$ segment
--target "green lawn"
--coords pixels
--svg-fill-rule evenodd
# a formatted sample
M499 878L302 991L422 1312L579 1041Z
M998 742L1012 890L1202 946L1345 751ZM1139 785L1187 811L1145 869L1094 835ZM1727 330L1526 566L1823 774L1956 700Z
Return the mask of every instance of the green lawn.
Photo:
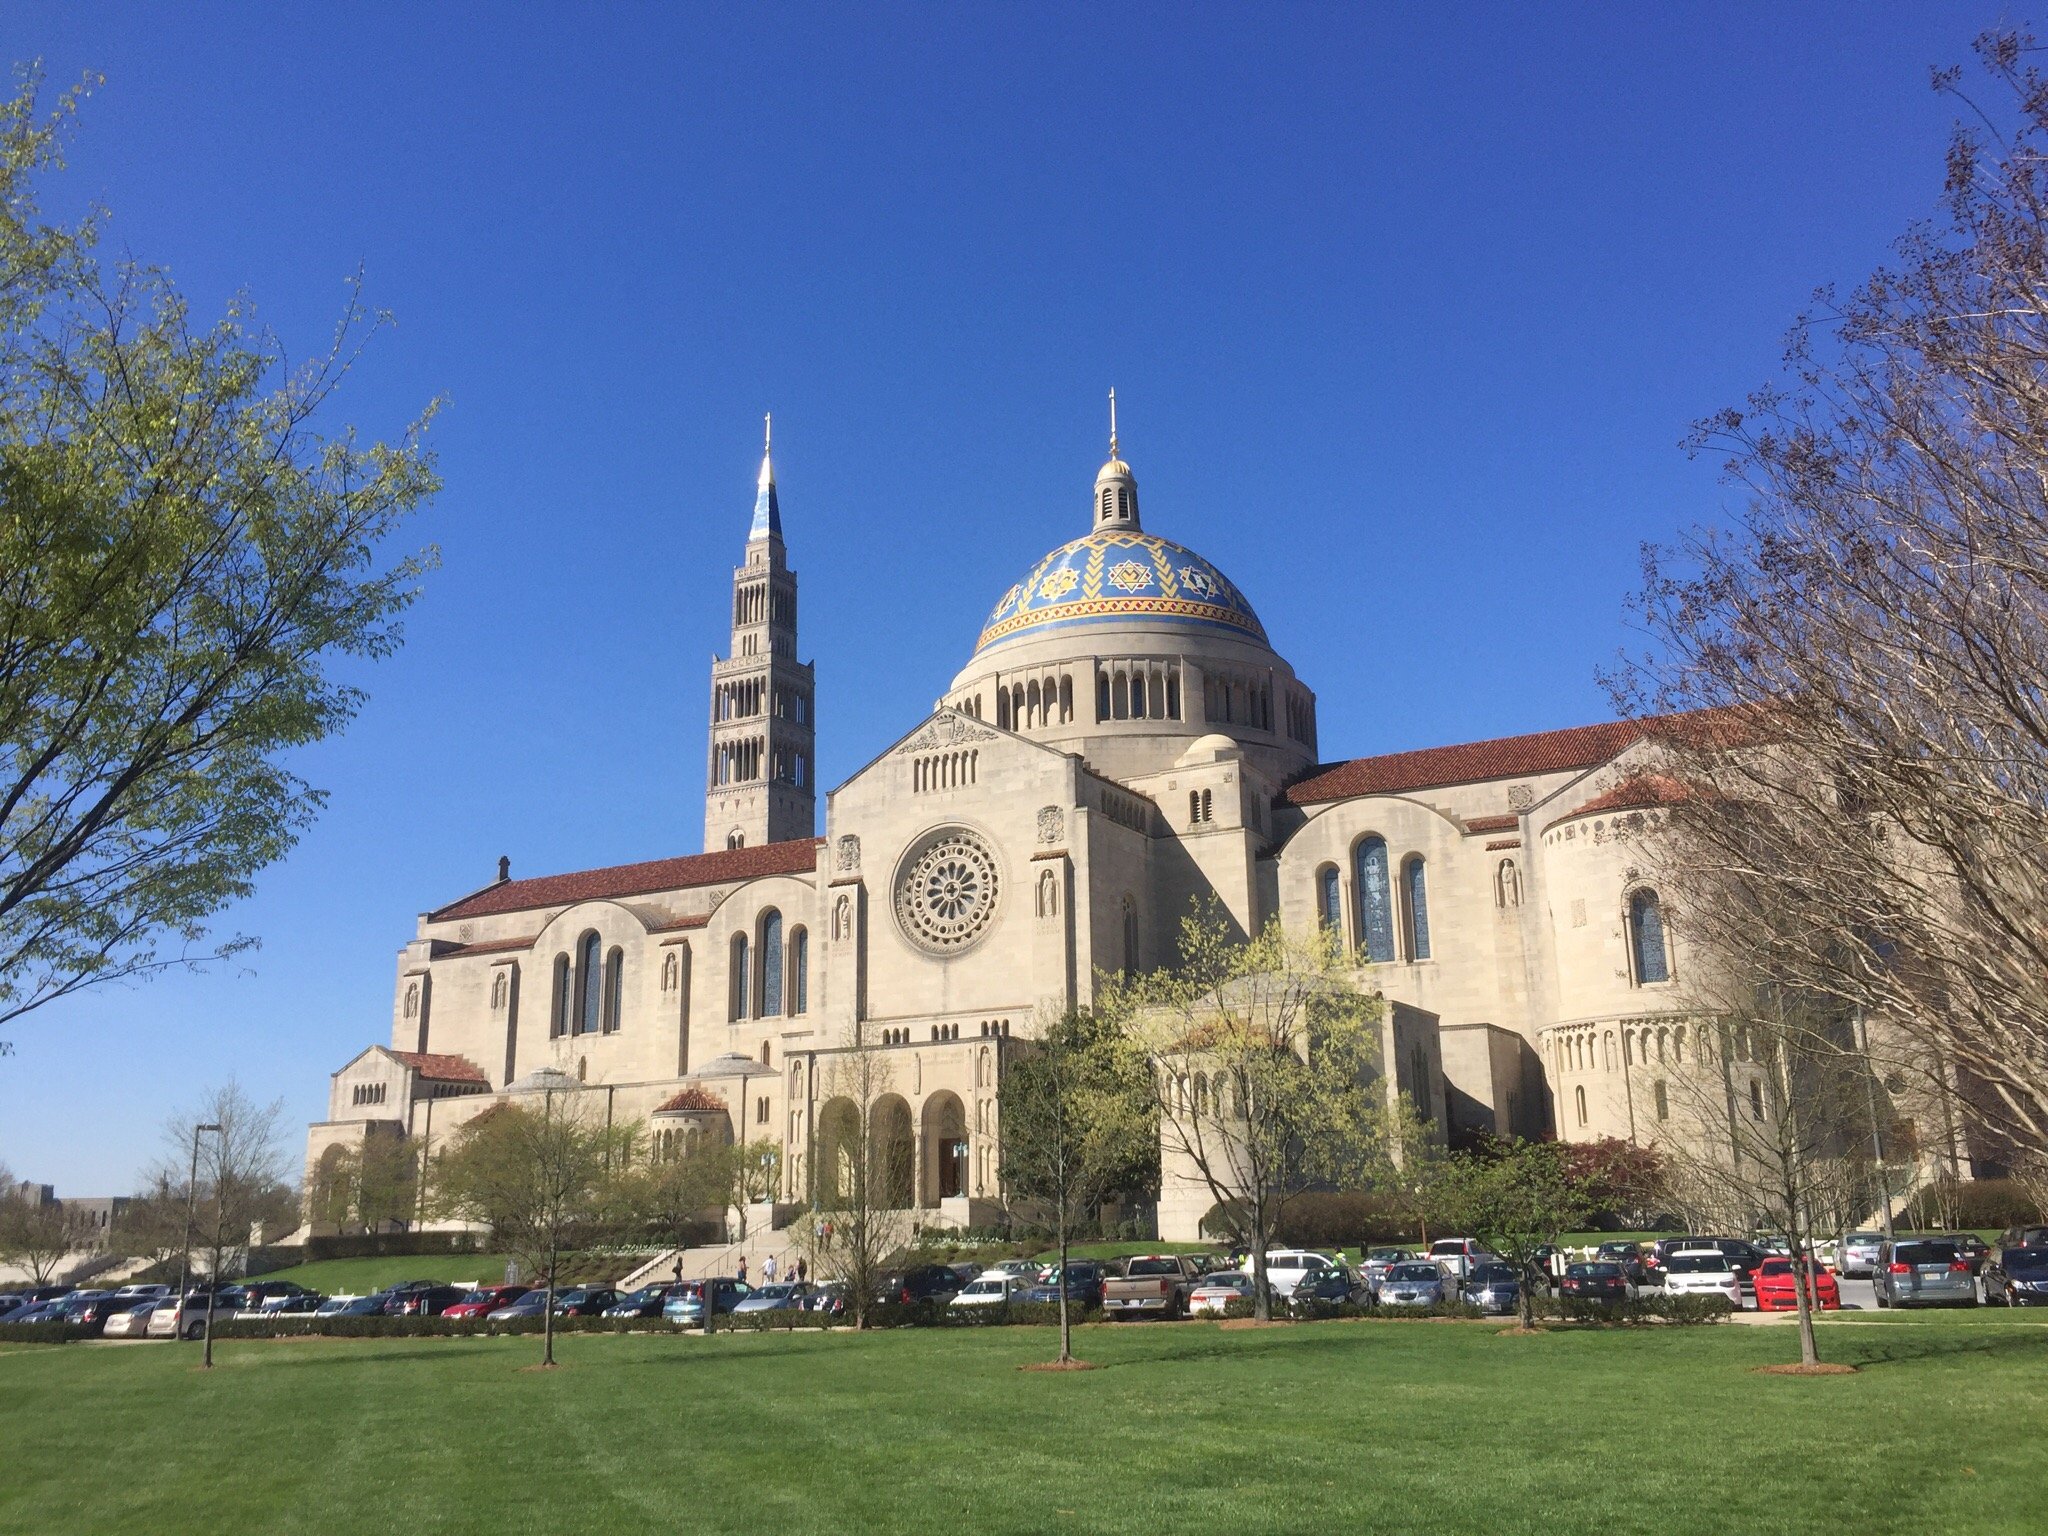
M367 1294L388 1285L415 1279L433 1279L453 1282L473 1280L494 1283L502 1280L507 1260L501 1256L467 1254L463 1255L401 1255L322 1260L261 1274L255 1279L290 1281L330 1295Z
M1790 1328L1734 1326L1502 1336L1495 1325L1374 1321L1224 1331L1213 1324L1097 1326L1080 1331L1080 1352L1104 1368L1065 1376L1017 1371L1053 1347L1049 1329L691 1336L565 1336L553 1374L520 1370L538 1357L536 1339L228 1341L213 1374L198 1373L196 1348L165 1343L0 1349L0 1532L647 1532L679 1529L776 1532L1310 1531L1559 1533L1669 1529L1675 1516L1721 1533L1922 1531L1935 1524L1980 1532L2038 1530L2048 1327L2021 1315L1918 1318L1913 1326L1829 1326L1824 1347L1864 1369L1854 1376L1800 1380L1751 1374L1796 1346Z

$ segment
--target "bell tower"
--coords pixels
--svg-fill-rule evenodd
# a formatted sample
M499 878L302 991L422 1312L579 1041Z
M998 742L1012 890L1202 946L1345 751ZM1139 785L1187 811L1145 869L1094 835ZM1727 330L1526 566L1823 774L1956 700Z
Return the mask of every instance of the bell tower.
M815 836L813 667L796 660L797 579L787 562L770 451L772 439L764 431L764 451L743 564L734 570L730 654L712 661L710 733L704 847L709 851Z

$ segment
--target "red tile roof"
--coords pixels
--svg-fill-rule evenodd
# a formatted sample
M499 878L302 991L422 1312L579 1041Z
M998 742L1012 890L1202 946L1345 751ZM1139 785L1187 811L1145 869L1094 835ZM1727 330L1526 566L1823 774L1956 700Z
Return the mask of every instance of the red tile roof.
M710 919L710 913L687 914L674 921L656 928L655 932L668 932L698 929L708 926Z
M1485 851L1499 851L1517 849L1522 846L1522 838L1512 838L1489 841L1485 846Z
M438 1081L469 1082L488 1085L488 1078L480 1068L466 1058L459 1055L402 1051L395 1050L390 1053L399 1060L412 1068L422 1077Z
M808 873L816 868L816 850L823 840L814 837L569 873L500 882L428 914L433 921L490 915L544 907L565 906L581 901L641 895L667 890L723 884L774 875Z
M1512 830L1519 826L1520 817L1512 814L1470 818L1464 824L1464 829L1467 834L1479 834Z
M1306 805L1357 797L1564 772L1584 771L1607 762L1653 734L1711 748L1755 739L1757 732L1732 710L1704 710L1632 720L1623 720L1471 743L1369 757L1321 766L1284 792L1288 803Z
M670 1098L657 1106L653 1113L666 1113L693 1110L726 1112L727 1106L724 1101L714 1094L702 1088L691 1086L682 1089Z
M1548 825L1554 826L1564 821L1593 814L1673 805L1688 799L1692 792L1685 784L1666 774L1644 773L1623 780L1602 794L1557 818Z

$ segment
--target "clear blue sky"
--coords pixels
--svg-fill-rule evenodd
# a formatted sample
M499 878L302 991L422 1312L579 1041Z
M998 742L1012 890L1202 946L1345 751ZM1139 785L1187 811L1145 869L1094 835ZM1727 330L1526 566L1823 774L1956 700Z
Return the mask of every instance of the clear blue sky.
M1786 322L1820 281L1857 279L1936 198L1951 107L1926 89L1927 66L1960 60L1992 6L1918 4L1547 6L613 7L509 19L511 8L11 5L4 45L63 80L102 70L61 196L105 201L113 240L169 266L203 315L244 287L299 352L321 344L356 266L397 318L340 402L343 417L387 433L438 392L445 494L416 526L445 556L360 721L302 762L333 799L319 826L224 923L265 941L244 967L86 996L17 1021L0 1072L0 1161L74 1195L127 1189L170 1111L230 1074L284 1105L295 1152L337 1066L388 1033L395 954L419 912L487 881L501 852L527 875L697 850L701 834L706 676L749 515L762 411L774 410L783 520L804 593L802 651L818 663L821 782L834 784L918 720L967 655L986 609L1040 552L1084 530L1112 383L1150 527L1207 553L1239 583L1320 701L1323 755L1336 758L1584 722L1608 713L1594 671L1618 649L1639 543L1721 511L1726 493L1676 446L1689 423L1769 376Z

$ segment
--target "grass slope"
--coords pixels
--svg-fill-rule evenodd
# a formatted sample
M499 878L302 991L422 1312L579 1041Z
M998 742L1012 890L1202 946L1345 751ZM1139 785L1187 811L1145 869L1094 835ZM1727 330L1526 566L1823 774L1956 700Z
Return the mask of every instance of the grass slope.
M1865 1368L1855 1376L1803 1380L1751 1374L1795 1347L1788 1329L1734 1326L1501 1337L1493 1325L1366 1322L1227 1331L1209 1324L1086 1328L1078 1349L1102 1369L1063 1376L1017 1371L1052 1348L1047 1329L881 1334L564 1337L559 1372L521 1371L538 1356L534 1340L226 1342L213 1374L195 1372L196 1350L164 1343L0 1350L0 1531L633 1533L667 1530L1046 1532L1202 1530L1543 1533L1666 1528L1677 1511L1720 1532L1923 1531L1931 1509L1975 1532L2039 1529L2040 1437L1991 1432L1986 1404L2013 1404L2015 1432L2048 1392L2048 1329L2023 1319L1977 1317L1826 1330L1827 1350Z

